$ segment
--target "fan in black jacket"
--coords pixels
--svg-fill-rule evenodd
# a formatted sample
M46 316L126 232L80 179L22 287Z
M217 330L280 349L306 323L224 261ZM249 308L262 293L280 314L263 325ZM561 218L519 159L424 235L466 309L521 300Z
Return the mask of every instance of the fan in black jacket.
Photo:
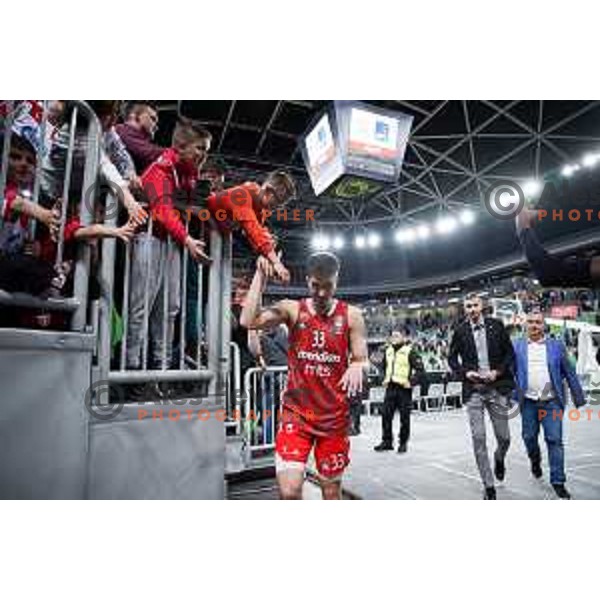
M568 287L591 287L600 283L600 257L587 258L583 257L577 257L559 258L548 253L541 244L533 228L534 223L537 219L537 212L529 209L523 209L517 217L516 222L518 237L528 262L532 270L542 285L547 286L554 285Z

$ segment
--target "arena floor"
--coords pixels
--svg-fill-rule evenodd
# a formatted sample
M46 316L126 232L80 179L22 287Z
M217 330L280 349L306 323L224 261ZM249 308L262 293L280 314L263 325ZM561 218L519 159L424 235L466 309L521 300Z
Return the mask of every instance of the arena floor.
M462 409L438 413L413 413L411 438L408 453L400 455L395 452L375 453L372 447L380 442L381 428L380 416L362 417L362 434L352 438L351 463L344 478L344 488L362 499L482 499L482 486L474 460L466 416ZM600 411L595 407L590 421L583 411L579 421L565 420L565 457L567 476L567 486L574 499L600 499ZM540 446L542 450L544 477L537 481L530 475L529 463L520 435L521 423L518 417L511 420L512 439L506 463L507 473L504 482L497 485L498 499L556 499L548 480L549 473L543 433L540 434ZM488 450L496 446L488 421ZM398 433L399 419L396 415L394 435Z

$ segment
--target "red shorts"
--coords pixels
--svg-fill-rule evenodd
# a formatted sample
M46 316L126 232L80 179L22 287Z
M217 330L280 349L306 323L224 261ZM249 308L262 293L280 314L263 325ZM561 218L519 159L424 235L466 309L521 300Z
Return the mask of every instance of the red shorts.
M332 479L339 478L349 463L349 453L350 443L347 435L337 435L322 437L311 434L300 424L292 422L284 422L280 424L276 439L276 457L277 467L279 471L289 468L303 469L314 445L314 455L318 472L323 478Z

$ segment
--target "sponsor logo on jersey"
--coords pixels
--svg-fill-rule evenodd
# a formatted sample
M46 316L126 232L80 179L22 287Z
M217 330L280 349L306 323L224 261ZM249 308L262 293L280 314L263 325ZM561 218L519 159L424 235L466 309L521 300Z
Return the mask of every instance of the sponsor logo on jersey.
M312 352L304 350L300 350L297 354L298 360L305 360L312 361L320 363L337 363L341 362L341 356L327 352Z

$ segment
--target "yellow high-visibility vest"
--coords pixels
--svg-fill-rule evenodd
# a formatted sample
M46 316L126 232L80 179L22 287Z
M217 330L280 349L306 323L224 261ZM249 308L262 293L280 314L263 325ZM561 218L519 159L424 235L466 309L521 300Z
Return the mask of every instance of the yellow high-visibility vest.
M386 373L384 381L384 385L391 382L399 384L406 387L410 385L409 377L410 375L410 366L409 357L412 347L410 344L406 344L396 351L391 345L386 348Z

